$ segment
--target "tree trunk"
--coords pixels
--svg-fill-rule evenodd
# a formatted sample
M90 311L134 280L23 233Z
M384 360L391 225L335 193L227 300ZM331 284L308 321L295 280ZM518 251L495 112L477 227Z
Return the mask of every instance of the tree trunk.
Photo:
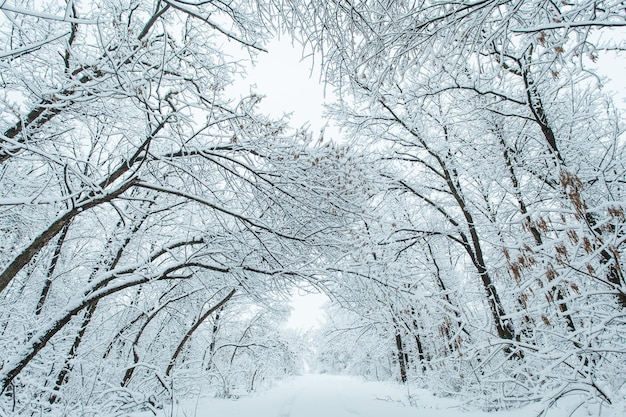
M403 348L402 338L398 328L396 328L395 342L396 342L397 355L398 365L399 363L400 378L402 383L406 383L407 379L407 371L406 360L405 354Z
M408 133L412 135L423 148L436 162L439 170L426 163L426 167L430 170L435 170L438 176L445 181L447 188L463 215L464 221L469 237L462 231L458 232L461 239L455 239L456 243L461 243L476 269L481 280L496 331L499 337L504 340L515 341L515 332L510 319L504 319L506 313L500 299L484 260L482 248L475 222L463 196L460 183L458 181L458 175L454 169L449 167L446 158L434 151L416 130L410 126L384 101L380 100L379 103L387 110L394 120L400 124ZM445 216L446 220L456 227L460 227L461 223L449 215L446 210L433 201L421 195L403 182L402 184L408 189L428 204L434 207L437 211ZM447 140L448 134L448 128L444 125L442 129Z
M40 296L35 311L35 315L39 316L42 311L50 289L52 284L52 280L57 263L61 253L62 246L64 242L69 229L70 224L69 222L64 225L62 229L59 237L56 244L53 256L46 274L46 279Z
M407 379L407 355L405 351L401 334L401 329L399 325L395 316L392 316L394 332L395 334L396 356L398 363L400 374L400 379L402 383L406 383Z
M91 199L87 198L78 205L57 218L50 226L32 241L5 269L0 275L0 293L7 287L16 274L36 256L43 247L68 225L72 219L84 211L110 201L122 194L134 185L134 181L128 181L117 189L98 198Z
M217 304L209 309L203 314L201 315L187 332L184 336L180 342L171 358L165 374L167 376L169 376L176 362L176 360L182 351L185 345L190 338L200 325L214 312L219 309L224 305L230 300L237 290L238 289L234 288Z
M165 302L161 305L153 310L147 317L146 320L137 332L131 346L132 351L133 355L133 365L127 368L121 384L122 387L126 387L130 382L140 358L137 352L137 347L143 333L152 320L157 316L159 312L163 310L167 305L173 302L178 301L191 295L191 292L183 295L169 300Z

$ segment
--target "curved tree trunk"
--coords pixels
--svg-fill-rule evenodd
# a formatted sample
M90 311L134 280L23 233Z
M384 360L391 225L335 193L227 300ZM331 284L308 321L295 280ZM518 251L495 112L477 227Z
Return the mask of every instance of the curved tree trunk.
M54 392L50 397L50 403L56 402L57 398L56 393L60 391L61 386L65 383L72 368L72 362L76 355L87 329L96 310L99 300L96 300L88 305L84 314L81 325L63 365L62 369L57 376L53 390ZM135 221L131 229L111 260L103 260L100 265L96 267L89 277L88 283L91 283L96 276L101 270L107 272L116 268L120 261L124 252L131 240L132 235L137 233L148 216L148 212L146 210L143 215ZM112 236L105 245L104 252L107 252L113 242ZM120 221L114 230L119 230L122 226ZM100 289L98 286L95 290Z
M137 332L131 346L133 357L133 366L128 367L122 380L121 386L126 387L130 382L140 358L137 352L137 347L142 336L145 330L150 323L158 314L160 312L171 303L188 297L192 293L188 293L181 296L174 298L168 300L153 310L147 317L145 321Z
M190 338L197 329L212 313L219 309L227 303L233 296L236 293L237 289L233 288L221 301L212 307L208 309L205 313L200 316L192 326L186 333L180 342L173 354L171 358L165 374L167 376L169 376L175 364L178 357L182 351L185 345Z
M393 120L406 130L436 162L436 167L426 164L426 168L434 172L445 182L448 191L463 215L463 223L454 219L446 210L435 202L422 195L405 183L401 182L404 187L442 214L448 222L457 228L464 227L469 235L462 231L457 232L461 238L454 238L456 242L461 244L470 258L480 278L495 328L499 338L510 341L515 340L515 331L510 319L506 319L506 313L484 259L482 246L475 221L468 207L462 192L461 185L458 180L458 175L454 167L450 167L446 158L431 149L429 145L415 129L410 126L396 113L392 107L383 100L379 100L379 104L389 113ZM446 138L448 137L448 128L444 125L441 127Z
M46 273L46 279L35 310L35 315L39 316L41 314L50 289L52 285L52 280L61 252L62 247L66 237L69 229L70 224L69 222L64 225L62 229L59 237L56 243L54 253L52 258L48 269Z

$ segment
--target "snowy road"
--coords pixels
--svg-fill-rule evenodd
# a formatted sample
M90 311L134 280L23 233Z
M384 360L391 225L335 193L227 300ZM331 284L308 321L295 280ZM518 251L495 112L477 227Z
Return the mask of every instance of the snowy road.
M207 399L196 402L191 401L172 412L175 417L191 416L200 417L248 417L384 417L388 416L399 417L417 417L417 409L406 406L406 394L403 395L402 388L391 384L371 382L365 382L360 379L345 376L310 374L297 377L267 392L237 400Z
M307 375L294 379L290 384L274 390L263 398L257 398L257 406L259 400L263 399L266 413L258 413L263 416L294 417L308 417L331 416L341 417L370 416L374 417L389 416L405 417L414 416L416 410L405 406L394 400L389 391L393 391L394 397L399 401L403 395L394 387L381 384L363 382L358 379L343 376L325 375Z
M367 382L359 378L333 375L308 374L294 378L269 391L236 400L216 399L212 398L183 401L172 409L168 407L160 413L158 417L520 417L537 416L541 408L537 405L522 409L487 413L475 410L471 411L463 410L454 400L438 398L423 390L412 391L412 396L415 407L408 406L406 389L396 384L380 382ZM570 415L571 408L550 410L549 417L564 417ZM137 413L134 417L154 417L151 413ZM586 414L574 413L575 417Z

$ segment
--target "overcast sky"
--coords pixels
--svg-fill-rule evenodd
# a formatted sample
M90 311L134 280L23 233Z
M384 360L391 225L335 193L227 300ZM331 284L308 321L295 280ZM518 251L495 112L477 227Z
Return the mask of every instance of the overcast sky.
M249 68L247 77L235 85L234 92L240 96L247 95L251 88L255 93L266 96L259 105L261 112L278 118L285 114L291 114L291 123L294 128L298 128L308 124L315 138L328 122L323 118L323 104L325 100L329 100L330 92L325 90L320 80L320 67L316 65L311 57L303 58L300 45L293 45L286 37L280 40L276 39L267 45L268 53L262 53L257 57L255 66Z

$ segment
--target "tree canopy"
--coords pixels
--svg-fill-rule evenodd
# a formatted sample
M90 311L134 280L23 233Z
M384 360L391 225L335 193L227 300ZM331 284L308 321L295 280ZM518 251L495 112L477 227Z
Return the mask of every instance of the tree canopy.
M475 1L270 1L242 2L158 0L31 0L0 3L0 348L0 414L50 413L115 415L132 410L155 410L177 396L196 394L201 388L226 397L266 387L274 379L300 371L304 355L317 355L319 369L422 384L446 394L468 395L489 409L543 400L549 407L571 392L608 407L623 401L626 300L625 256L626 156L621 117L597 70L607 52L622 53L623 2ZM314 138L311 132L259 114L259 96L229 97L227 88L248 64L230 53L235 47L253 60L275 34L286 32L321 59L325 83L338 93L327 114L342 128L343 138ZM289 313L284 302L291 288L306 285L326 292L333 302L326 327L314 340L279 329Z

